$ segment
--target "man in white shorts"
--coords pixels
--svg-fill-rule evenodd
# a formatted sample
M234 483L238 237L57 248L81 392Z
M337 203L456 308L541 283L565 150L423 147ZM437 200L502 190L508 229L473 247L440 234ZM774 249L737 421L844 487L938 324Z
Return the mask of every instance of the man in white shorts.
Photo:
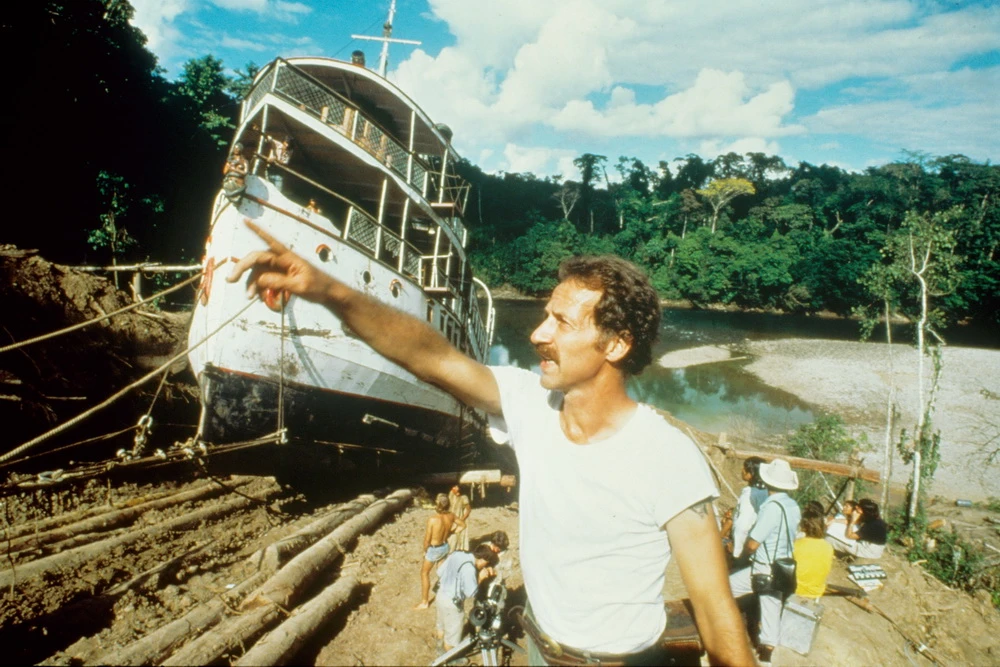
M249 222L267 244L269 250L251 253L237 263L229 280L235 282L249 269L248 294L267 289L284 290L327 307L375 350L421 379L445 390L472 407L485 411L506 433L520 466L520 555L530 610L527 616L562 656L578 655L588 659L656 662L664 657L656 652L667 621L663 598L664 571L674 551L702 639L712 664L753 665L750 643L729 588L726 563L711 501L718 493L704 457L691 439L669 424L649 406L637 404L626 392L627 379L649 365L661 318L658 296L646 277L632 265L616 257L572 258L560 267L560 281L546 307L544 321L530 336L541 358L541 377L515 368L488 368L455 349L444 336L420 319L409 316L328 276Z

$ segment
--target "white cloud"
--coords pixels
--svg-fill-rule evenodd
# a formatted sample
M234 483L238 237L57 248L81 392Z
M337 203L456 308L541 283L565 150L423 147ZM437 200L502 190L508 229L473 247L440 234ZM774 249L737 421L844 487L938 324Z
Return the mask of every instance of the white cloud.
M778 143L758 137L746 137L729 143L725 143L716 139L702 141L697 153L706 160L730 153L744 154L752 152L758 152L770 155L780 154L780 147Z
M572 151L539 147L526 147L508 143L505 147L503 152L506 163L500 167L505 171L515 173L529 172L540 175L544 175L557 173L568 164L572 166L572 161L576 154Z
M711 137L748 135L773 137L799 133L803 128L783 125L783 118L793 110L794 91L788 82L776 82L753 96L742 73L703 70L691 88L665 97L655 104L634 104L634 95L629 95L616 88L605 111L598 111L589 100L571 100L549 122L557 130L571 130L597 136L628 136Z
M267 51L270 47L259 42L237 38L226 35L222 37L219 43L224 47L238 49L255 51L260 52Z
M147 48L162 58L169 57L176 52L175 46L181 37L181 33L174 24L176 18L190 9L190 0L132 0L132 4L135 10L134 16L131 23L144 33L147 38Z
M932 154L961 153L975 159L985 160L1000 154L1000 138L988 128L1000 126L1000 115L995 104L980 102L947 106L920 107L907 100L890 100L838 106L825 109L805 120L812 132L852 134L863 128L866 136L871 137L873 142L896 153L902 150L926 151Z

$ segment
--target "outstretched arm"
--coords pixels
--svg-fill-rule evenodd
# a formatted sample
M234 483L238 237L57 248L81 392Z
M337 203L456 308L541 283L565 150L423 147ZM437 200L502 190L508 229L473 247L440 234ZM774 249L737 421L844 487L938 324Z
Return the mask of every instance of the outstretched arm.
M698 628L712 665L744 665L751 666L755 664L747 634L730 589L724 556L711 502L702 501L683 511L666 524L666 530L693 608Z
M249 220L247 225L266 242L269 250L252 252L237 263L227 281L236 282L248 270L247 289L250 298L264 290L287 291L302 298L325 306L335 314L357 335L379 353L408 370L422 380L438 386L465 403L493 414L501 414L499 391L491 370L453 347L444 336L422 321L349 287L316 268Z

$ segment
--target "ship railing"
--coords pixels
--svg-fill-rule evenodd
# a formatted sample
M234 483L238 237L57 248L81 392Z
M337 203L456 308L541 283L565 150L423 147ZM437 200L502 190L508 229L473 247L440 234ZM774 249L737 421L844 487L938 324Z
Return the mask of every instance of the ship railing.
M262 77L247 96L244 111L244 118L261 102L267 93L273 93L320 120L326 125L348 138L402 177L426 198L431 191L436 189L430 181L432 171L429 165L394 139L390 133L359 111L356 106L308 74L279 59L267 74ZM454 196L450 187L439 195L446 197Z
M393 267L400 273L410 278L419 284L421 280L422 256L417 248L392 231L379 224L376 219L352 204L348 209L344 232L344 238L368 251L374 259Z
M451 253L423 255L421 259L422 271L422 285L426 293L441 295L445 297L460 298L462 293L460 281L449 270L449 260L455 259Z
M467 317L471 350L476 358L481 360L486 358L491 342L492 312L486 313L490 319L485 320L474 287L470 291Z

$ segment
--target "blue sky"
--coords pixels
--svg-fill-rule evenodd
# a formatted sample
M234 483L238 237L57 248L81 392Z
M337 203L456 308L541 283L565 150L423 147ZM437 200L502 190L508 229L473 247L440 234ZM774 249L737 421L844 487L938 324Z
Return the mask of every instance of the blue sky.
M391 45L388 78L400 86L437 121L453 127L458 152L486 170L578 177L571 160L585 152L608 155L610 165L621 155L638 157L650 166L694 152L709 160L721 153L759 151L782 156L787 163L834 164L853 171L898 160L906 150L938 155L960 153L979 161L998 162L1000 148L1000 3L920 0L398 0L393 37L422 41L420 46ZM136 24L172 79L186 60L211 53L233 70L251 61L261 65L278 56L317 55L348 59L355 48L366 50L370 67L377 67L380 43L353 41L350 34L380 35L390 0L133 0Z

